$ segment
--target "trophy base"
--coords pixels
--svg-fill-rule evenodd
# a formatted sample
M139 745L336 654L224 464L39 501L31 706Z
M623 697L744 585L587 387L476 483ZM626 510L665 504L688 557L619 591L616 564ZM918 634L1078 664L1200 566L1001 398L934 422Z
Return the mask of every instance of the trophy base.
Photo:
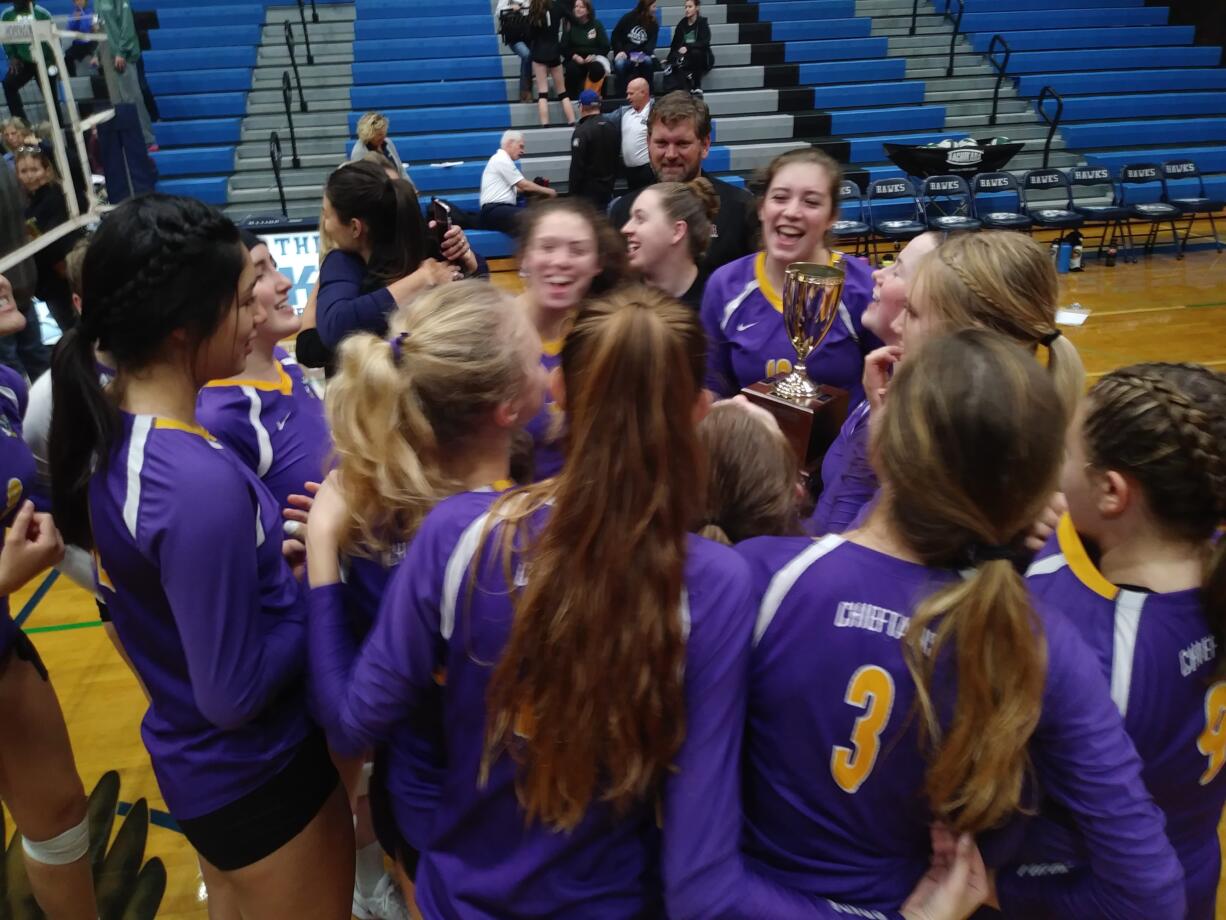
M772 386L772 395L801 403L817 398L819 394L819 387L806 375L794 370L792 372L776 380Z
M756 383L742 389L741 393L751 401L771 412L798 459L802 472L811 473L818 468L826 452L837 436L847 415L849 398L847 391L822 384L813 384L815 392L813 396L801 399L785 397L774 392L778 378Z

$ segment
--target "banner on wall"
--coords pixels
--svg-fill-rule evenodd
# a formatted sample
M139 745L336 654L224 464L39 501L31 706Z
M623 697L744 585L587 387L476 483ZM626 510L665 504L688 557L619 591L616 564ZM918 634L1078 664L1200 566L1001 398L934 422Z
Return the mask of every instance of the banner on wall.
M317 280L319 261L319 235L317 229L295 228L284 232L265 232L257 229L258 235L267 245L279 269L289 280L293 286L289 294L289 301L300 315Z

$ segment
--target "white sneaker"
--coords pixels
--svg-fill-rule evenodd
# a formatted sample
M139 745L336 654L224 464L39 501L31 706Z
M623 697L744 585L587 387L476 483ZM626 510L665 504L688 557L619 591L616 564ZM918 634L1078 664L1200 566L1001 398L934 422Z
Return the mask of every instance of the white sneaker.
M409 920L410 916L404 897L398 886L389 875L385 874L378 883L373 894L368 897L364 896L355 888L353 896L352 909L353 916L361 920Z

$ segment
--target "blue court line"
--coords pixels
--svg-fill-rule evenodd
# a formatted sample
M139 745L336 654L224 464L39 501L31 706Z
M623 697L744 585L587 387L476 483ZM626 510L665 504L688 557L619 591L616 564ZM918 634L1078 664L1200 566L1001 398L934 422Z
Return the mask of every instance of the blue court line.
M150 821L153 825L182 834L181 829L173 817L168 813L158 809L150 808ZM117 805L117 814L122 817L127 815L132 807L132 803L120 801Z
M60 574L58 570L52 569L24 606L15 619L15 624L19 629L34 611L58 578Z

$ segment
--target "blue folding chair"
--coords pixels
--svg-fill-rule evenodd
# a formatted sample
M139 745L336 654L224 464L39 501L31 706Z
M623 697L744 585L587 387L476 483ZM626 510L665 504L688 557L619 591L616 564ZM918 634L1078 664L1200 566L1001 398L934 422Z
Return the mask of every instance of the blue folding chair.
M1167 161L1162 164L1166 182L1167 202L1179 208L1182 213L1188 216L1188 225L1182 242L1185 250L1197 215L1203 214L1208 218L1212 231L1212 237L1219 252L1224 248L1216 226L1215 213L1222 210L1226 204L1220 199L1214 199L1206 196L1203 178L1195 162L1191 160L1182 159ZM1177 189L1173 189L1172 185L1177 183L1181 185L1192 181L1196 182L1196 195L1189 197L1179 197ZM1197 238L1210 238L1207 236L1198 236Z
M1021 189L1013 175L1006 172L992 172L975 175L972 196L975 215L985 229L1029 232L1033 225L1032 219L1024 213ZM1013 204L1010 208L999 196L1010 196ZM992 200L985 200L990 195Z
M1149 224L1149 229L1143 249L1147 256L1153 252L1160 228L1165 225L1170 229L1177 259L1183 259L1183 250L1175 221L1184 215L1181 209L1167 201L1167 192L1164 174L1160 166L1154 163L1134 163L1123 166L1120 175L1120 204L1130 208L1130 217Z
M1070 186L1074 191L1080 189L1088 190L1094 198L1106 198L1107 202L1078 200L1074 195L1073 209L1085 218L1087 226L1100 225L1101 231L1098 241L1098 253L1100 257L1107 246L1121 245L1123 261L1136 261L1129 221L1131 209L1119 204L1119 192L1112 178L1110 170L1104 166L1088 165L1072 167L1069 176Z
M924 212L929 228L949 233L979 231L982 227L982 222L974 217L971 192L965 179L956 175L937 175L924 180L921 192L924 203Z
M919 199L914 185L905 177L872 180L868 187L868 207L869 219L874 235L872 242L872 258L875 263L878 257L877 240L882 239L893 243L896 249L903 243L927 231Z
M831 227L830 234L839 246L862 243L863 254L868 257L870 248L869 242L872 232L871 226L863 219L865 212L863 197L859 186L851 180L843 179L840 184L839 191L840 218ZM861 255L861 246L856 245L852 250L853 254Z
M1027 171L1022 180L1024 208L1037 226L1048 229L1069 230L1080 228L1084 223L1084 217L1073 210L1072 193L1068 178L1060 169L1049 168ZM1054 201L1035 201L1037 195L1053 193L1057 196Z

